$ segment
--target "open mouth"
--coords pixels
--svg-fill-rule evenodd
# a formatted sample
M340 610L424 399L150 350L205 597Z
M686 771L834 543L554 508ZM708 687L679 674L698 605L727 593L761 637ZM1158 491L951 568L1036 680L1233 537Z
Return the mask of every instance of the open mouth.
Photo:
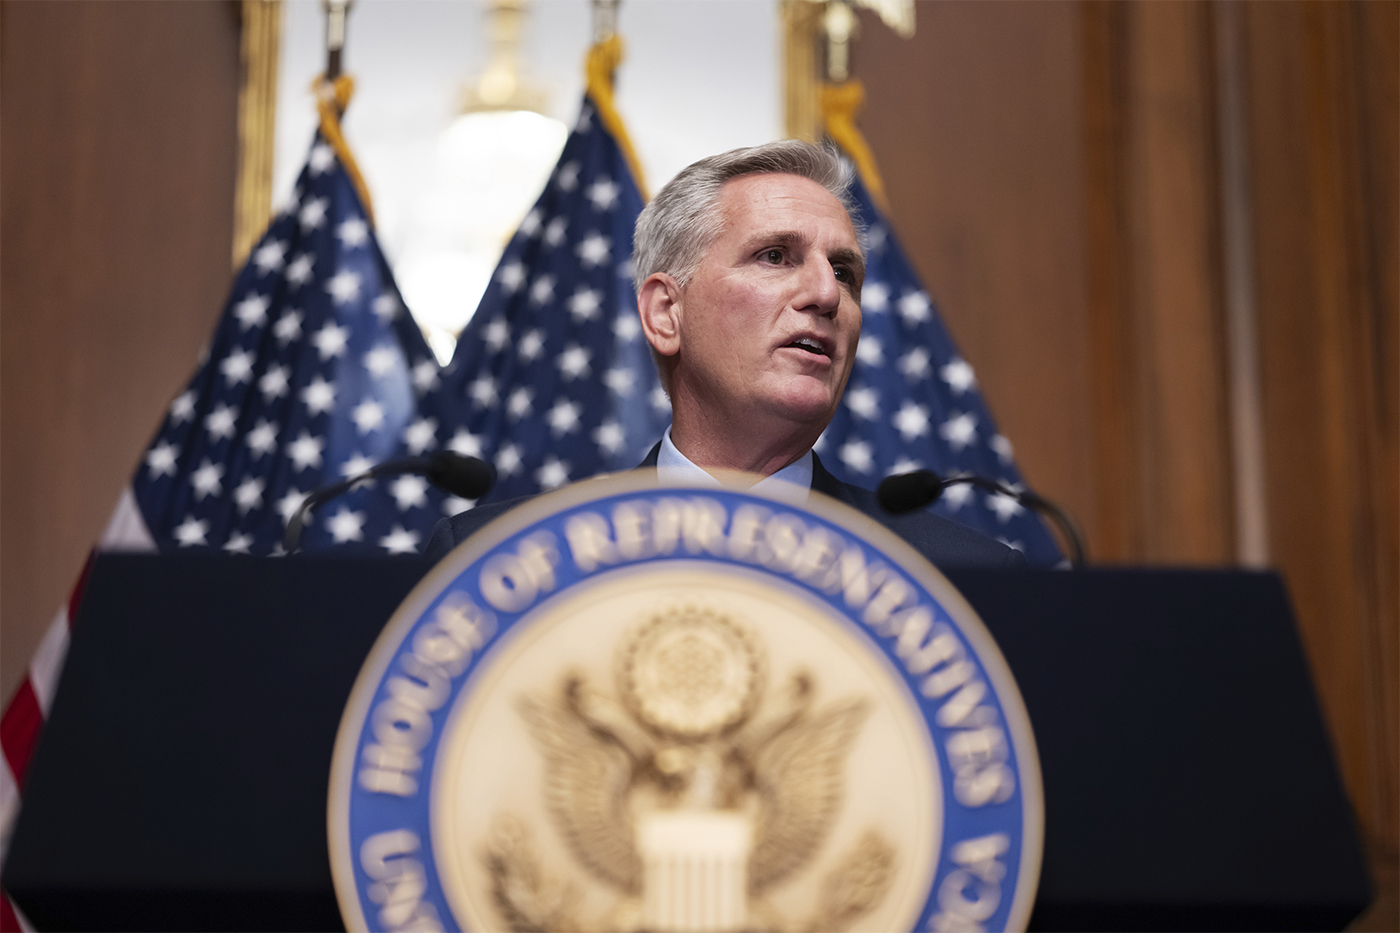
M825 346L819 341L813 338L807 337L802 337L786 345L786 347L799 349L817 356L829 356L829 352Z

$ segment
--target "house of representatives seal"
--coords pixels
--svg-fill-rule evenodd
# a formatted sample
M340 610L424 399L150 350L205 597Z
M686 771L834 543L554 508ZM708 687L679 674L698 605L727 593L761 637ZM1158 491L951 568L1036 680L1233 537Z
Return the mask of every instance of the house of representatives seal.
M331 861L342 915L351 930L737 931L760 930L952 930L1024 928L1038 881L1043 822L1039 770L1028 718L1004 661L983 625L947 581L903 542L866 517L816 494L799 506L740 487L660 487L653 474L633 473L574 485L518 507L468 540L436 567L400 607L366 661L345 711L335 749L328 808Z

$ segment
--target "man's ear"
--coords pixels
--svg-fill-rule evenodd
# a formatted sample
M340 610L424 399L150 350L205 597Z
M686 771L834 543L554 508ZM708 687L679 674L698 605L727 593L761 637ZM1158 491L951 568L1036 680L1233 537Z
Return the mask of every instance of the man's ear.
M638 293L638 306L641 324L647 339L654 350L662 356L674 356L681 349L680 321L681 291L674 278L664 273L654 273L644 281Z

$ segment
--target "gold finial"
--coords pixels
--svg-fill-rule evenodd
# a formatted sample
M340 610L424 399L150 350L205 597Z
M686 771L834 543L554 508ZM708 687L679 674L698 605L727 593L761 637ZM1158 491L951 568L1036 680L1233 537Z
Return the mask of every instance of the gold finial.
M521 75L518 67L519 51L527 14L525 0L492 0L485 14L490 45L488 64L475 86L467 89L464 96L463 113L496 110L526 110L544 114L547 104L547 92L532 81Z

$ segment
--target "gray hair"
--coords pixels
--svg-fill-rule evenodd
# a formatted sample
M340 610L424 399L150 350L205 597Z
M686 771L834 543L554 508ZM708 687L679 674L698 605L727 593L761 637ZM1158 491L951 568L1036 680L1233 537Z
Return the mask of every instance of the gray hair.
M856 206L850 194L854 171L833 150L790 139L753 147L736 149L695 162L673 177L642 210L635 227L633 261L634 280L637 291L648 277L658 272L670 274L684 288L698 267L706 251L722 231L725 220L718 206L723 183L741 175L770 173L796 175L814 181L831 193L846 211L857 234L858 242L863 239Z

